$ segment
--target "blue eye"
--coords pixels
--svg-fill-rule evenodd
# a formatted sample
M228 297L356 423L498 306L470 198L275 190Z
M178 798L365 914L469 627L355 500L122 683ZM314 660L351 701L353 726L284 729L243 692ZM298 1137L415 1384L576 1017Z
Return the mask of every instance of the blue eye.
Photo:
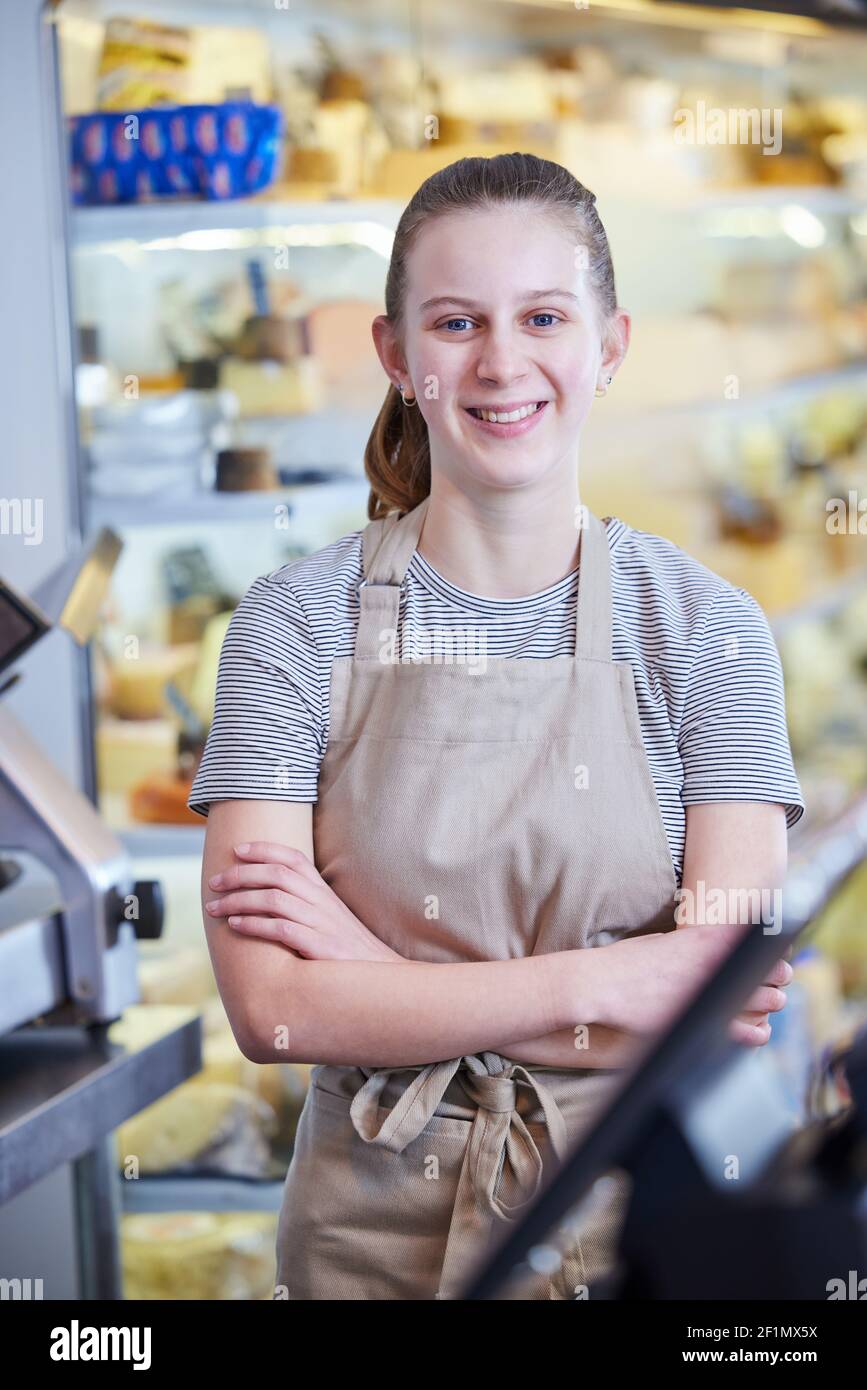
M546 311L541 311L533 316L532 314L530 321L540 318L550 320L550 323L545 323L539 326L544 328L562 321L558 316ZM451 331L451 325L458 324L469 324L473 321L466 317L456 317L443 322L439 327ZM454 335L461 335L459 331Z

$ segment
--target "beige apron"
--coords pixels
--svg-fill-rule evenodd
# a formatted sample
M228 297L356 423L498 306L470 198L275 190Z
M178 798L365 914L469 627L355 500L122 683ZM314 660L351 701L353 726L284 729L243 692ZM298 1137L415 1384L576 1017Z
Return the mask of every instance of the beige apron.
M467 661L381 657L398 625L402 581L421 533L429 498L408 513L370 521L363 533L361 608L354 655L332 661L331 724L313 812L314 860L324 879L373 933L406 958L431 962L486 961L604 945L627 936L674 928L676 878L642 738L631 665L611 660L611 561L604 524L591 512L580 538L575 657L487 659L483 670ZM326 1065L314 1066L284 1190L277 1237L277 1297L296 1299L422 1299L458 1297L474 1267L590 1125L595 1112L625 1078L623 1069L563 1069L517 1064L495 1051L418 1066L390 1068ZM604 1180L583 1228L556 1276L538 1276L526 1298L565 1298L609 1268L628 1193L628 1177L620 1172Z

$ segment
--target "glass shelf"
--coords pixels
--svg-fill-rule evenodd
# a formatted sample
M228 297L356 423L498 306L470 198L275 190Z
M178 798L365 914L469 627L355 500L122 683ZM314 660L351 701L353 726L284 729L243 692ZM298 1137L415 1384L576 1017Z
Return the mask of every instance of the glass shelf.
M243 249L248 245L292 245L293 233L298 231L298 242L310 244L340 244L341 240L366 244L388 256L392 239L387 232L395 228L404 204L391 199L341 199L289 201L276 195L256 198L220 201L192 200L121 204L113 206L73 207L71 216L72 244L77 251L109 251L132 242L142 251ZM264 232L267 237L219 238L222 232ZM311 235L323 228L311 243Z

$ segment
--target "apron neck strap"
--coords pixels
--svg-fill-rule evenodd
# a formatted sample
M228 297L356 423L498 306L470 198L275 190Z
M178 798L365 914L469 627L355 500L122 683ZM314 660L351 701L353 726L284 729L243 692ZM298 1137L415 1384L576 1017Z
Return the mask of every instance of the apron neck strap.
M394 513L370 522L362 533L363 565L364 577L368 585L401 585L408 566L417 545L430 500L428 495L412 510L401 516Z
M585 523L581 530L579 561L578 597L576 608L576 632L575 655L581 658L610 662L612 658L612 598L610 556L607 533L604 523L585 506L583 512Z
M400 593L407 568L418 543L430 498L426 497L415 508L399 517L396 513L370 521L362 533L362 558L363 578L359 586L360 616L355 647L355 657L378 659L384 629L397 633ZM606 530L601 520L585 506L583 514L586 523L581 530L575 652L576 657L610 662L611 658L612 628L612 603L609 550Z
M360 614L355 646L355 657L379 661L383 641L382 632L387 628L396 649L400 594L407 567L417 545L429 501L427 496L415 508L401 516L394 513L370 521L362 532L362 561L363 577L359 585Z

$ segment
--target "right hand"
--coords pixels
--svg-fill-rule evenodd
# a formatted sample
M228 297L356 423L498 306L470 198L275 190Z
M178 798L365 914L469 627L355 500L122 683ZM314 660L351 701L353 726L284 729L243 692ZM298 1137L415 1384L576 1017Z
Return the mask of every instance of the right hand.
M595 1022L641 1035L659 1033L670 1025L689 999L711 975L750 927L739 924L696 925L683 929L632 937L589 952L581 950L579 968L583 973L582 983L593 992ZM729 1037L749 1045L763 1045L770 1037L769 1013L781 1010L787 1001L782 987L790 982L793 972L788 962L782 958L769 970L766 982L752 991L743 1008L729 1023ZM592 962L589 980L586 973L588 962Z

